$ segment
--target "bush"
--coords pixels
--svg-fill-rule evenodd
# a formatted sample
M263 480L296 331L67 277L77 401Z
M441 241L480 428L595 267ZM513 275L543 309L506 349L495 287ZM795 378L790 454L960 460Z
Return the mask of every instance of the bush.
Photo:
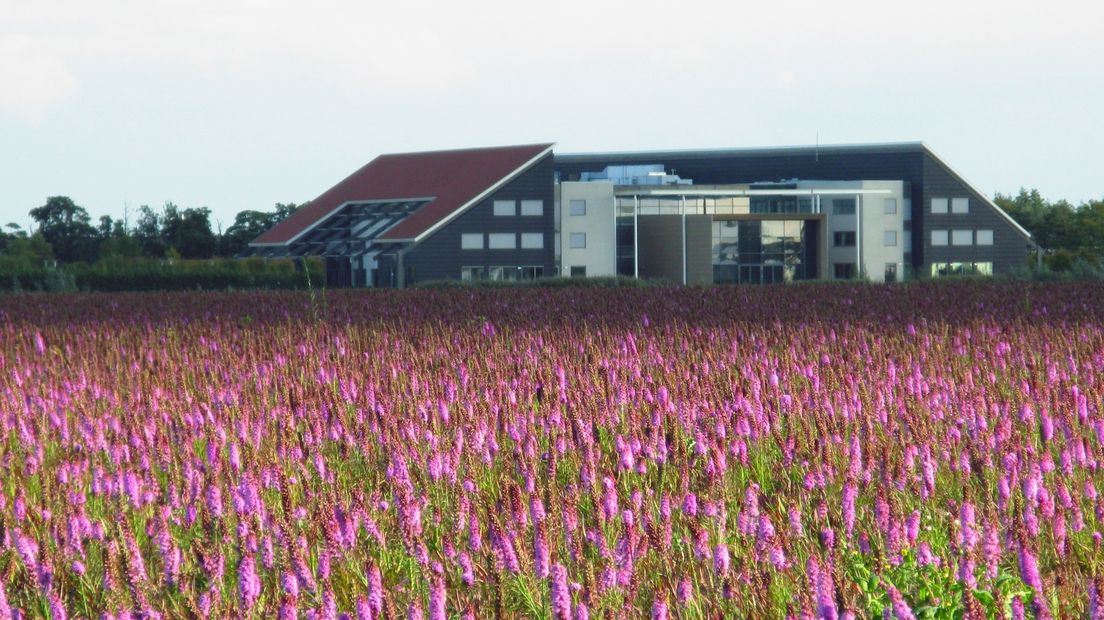
M265 261L259 260L248 262L230 259L194 260L119 259L111 258L94 264L74 263L55 268L37 268L22 264L0 264L0 292L57 291L71 291L75 290L111 292L132 291L258 289L302 289L308 286L307 275L290 260L285 259ZM314 284L324 281L324 270L320 261L306 261Z

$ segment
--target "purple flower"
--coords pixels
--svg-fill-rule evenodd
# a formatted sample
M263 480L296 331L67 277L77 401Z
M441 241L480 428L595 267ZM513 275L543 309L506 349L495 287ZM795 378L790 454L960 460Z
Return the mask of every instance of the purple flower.
M890 600L893 616L897 620L917 620L911 609L899 591L891 583L885 582L886 590Z
M713 563L715 572L719 575L724 576L728 573L730 566L730 559L728 547L723 544L716 544L713 550Z
M256 572L255 562L251 553L244 553L239 564L239 592L242 609L246 611L250 610L260 596L262 587L261 582Z
M559 620L570 620L571 616L571 600L567 582L567 572L565 567L558 563L552 566L551 573L550 593L553 617Z
M656 598L653 603L651 611L651 616L652 620L667 620L668 616L668 608L666 602L660 598Z
M439 576L432 579L430 585L429 620L447 620L446 605L446 595L444 579Z

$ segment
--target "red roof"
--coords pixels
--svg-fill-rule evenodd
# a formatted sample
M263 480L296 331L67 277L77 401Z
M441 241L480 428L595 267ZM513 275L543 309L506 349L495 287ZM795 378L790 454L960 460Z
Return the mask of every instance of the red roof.
M414 239L550 148L551 144L528 145L381 155L255 239L250 244L285 244L312 227L347 202L428 198L433 199L382 235L380 239L401 240Z

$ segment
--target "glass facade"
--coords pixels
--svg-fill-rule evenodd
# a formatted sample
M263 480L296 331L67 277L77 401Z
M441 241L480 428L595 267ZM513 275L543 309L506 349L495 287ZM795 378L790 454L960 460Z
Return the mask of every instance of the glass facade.
M633 215L634 201L633 197L617 198L616 231L616 268L618 276L635 276L635 221Z
M790 220L741 221L733 220L712 222L714 283L770 283L817 278L817 231L819 224L815 221Z

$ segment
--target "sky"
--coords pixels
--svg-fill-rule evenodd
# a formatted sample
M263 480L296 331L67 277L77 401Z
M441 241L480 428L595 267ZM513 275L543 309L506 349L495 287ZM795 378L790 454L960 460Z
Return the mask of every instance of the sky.
M1079 201L1104 198L1104 3L1087 0L822 1L767 0L652 2L469 0L464 2L219 0L0 0L0 223L31 224L27 212L55 194L69 196L93 216L133 217L140 204L209 207L215 227L228 228L237 211L310 200L380 153L554 141L558 152L833 144L924 140L985 194L1037 187L1046 198Z

